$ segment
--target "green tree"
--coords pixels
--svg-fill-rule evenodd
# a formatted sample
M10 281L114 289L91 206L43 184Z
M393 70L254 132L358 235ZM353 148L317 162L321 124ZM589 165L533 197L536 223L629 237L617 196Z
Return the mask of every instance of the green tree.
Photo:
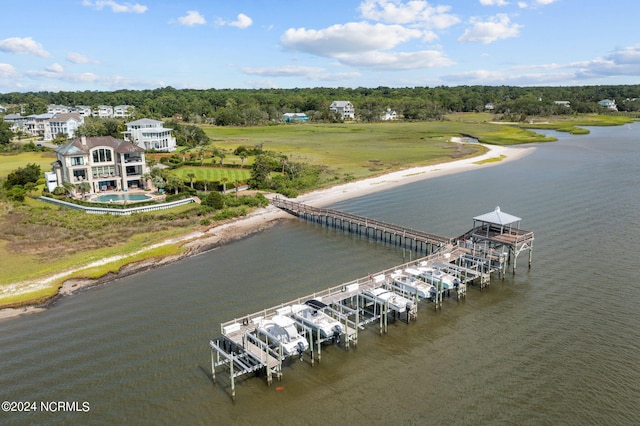
M17 185L23 186L29 182L36 183L41 176L42 172L40 166L34 163L29 163L26 167L17 169L9 173L4 184L7 189Z
M220 192L214 191L208 194L201 202L203 205L219 210L224 208L224 197Z
M10 127L9 123L4 121L0 121L0 146L4 145L8 145L10 143L14 136L14 134Z
M196 176L195 173L191 172L186 175L188 176L190 181L190 186L192 190L193 188L193 180Z

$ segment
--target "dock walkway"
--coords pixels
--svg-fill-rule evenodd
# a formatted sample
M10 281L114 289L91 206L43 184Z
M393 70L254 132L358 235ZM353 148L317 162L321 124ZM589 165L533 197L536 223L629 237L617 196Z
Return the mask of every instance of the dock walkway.
M304 304L311 300L320 302L322 312L339 322L343 331L339 339L345 349L357 345L359 331L365 330L367 325L377 323L380 334L388 332L389 314L394 319L404 320L408 323L417 319L419 305L426 303L438 310L443 308L444 296L453 293L458 301L466 296L467 286L478 283L481 290L490 284L491 273L498 272L504 277L507 264L511 262L515 274L515 260L520 252L528 250L530 267L534 233L514 228L515 216L501 214L498 207L494 213L474 218L474 228L458 238L452 239L336 210L318 208L276 198L271 202L276 206L300 218L331 226L387 242L391 242L426 255L415 260L256 312L222 323L220 336L210 342L212 369L212 379L216 381L216 370L220 367L228 367L231 386L231 397L235 400L235 378L260 371L266 372L267 383L271 384L273 375L281 380L283 363L288 357L284 355L282 344L275 344L256 330L262 321L270 319L277 315L291 315L293 305ZM420 299L417 291L393 279L404 271L419 268L432 268L457 279L453 287L444 285L442 278L436 279L435 287L428 298ZM295 326L299 334L305 337L309 344L309 360L311 365L321 360L322 344L336 343L336 336L322 338L319 329L315 330L298 321ZM387 299L377 298L371 290L382 288L391 293Z

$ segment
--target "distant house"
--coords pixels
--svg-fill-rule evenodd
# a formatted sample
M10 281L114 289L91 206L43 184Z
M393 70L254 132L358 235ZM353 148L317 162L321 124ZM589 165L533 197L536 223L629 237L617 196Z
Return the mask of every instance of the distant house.
M126 105L118 105L113 108L113 113L114 117L120 118L125 117L129 117L133 114L132 113L135 108L134 106Z
M82 116L85 117L91 117L92 113L91 107L90 106L82 105L79 105L75 106L74 110Z
M75 185L85 182L89 183L91 193L109 190L126 190L130 188L145 186L142 176L146 171L145 150L129 142L109 136L87 137L82 136L54 149L58 160L52 163L53 171L46 174L47 185L50 191L54 190L56 186L62 186L66 181Z
M570 102L568 101L554 101L554 104L557 105L563 106L567 108L571 107L570 106Z
M352 103L348 101L333 101L329 108L330 111L341 115L342 119L355 119L355 111L354 107Z
M397 119L397 114L395 110L392 110L388 108L381 116L380 118L384 121L395 120Z
M605 99L598 102L598 103L600 106L609 110L613 110L616 111L618 110L617 107L615 100Z
M126 123L127 129L124 133L125 139L133 143L146 150L152 150L172 152L176 150L176 139L172 135L173 129L163 127L164 122L145 118L131 122Z
M43 137L46 142L54 139L60 134L64 134L68 138L73 138L79 126L84 125L84 118L78 113L57 113L45 122L45 128Z
M28 118L18 113L16 114L8 114L3 117L3 121L8 122L12 131L25 131L25 125Z
M0 113L6 113L7 111L7 107L0 105Z
M71 112L71 110L68 106L51 104L49 105L48 106L47 113L54 114L67 113Z
M283 121L288 123L291 122L304 122L309 120L309 117L304 113L284 113L283 116Z
M56 114L47 113L43 114L33 114L26 117L27 119L24 124L23 130L27 133L32 136L40 136L44 137L45 132L47 127L47 123L49 119L53 118Z
M484 109L488 111L493 111L495 108L494 104L490 102L489 102L485 104Z

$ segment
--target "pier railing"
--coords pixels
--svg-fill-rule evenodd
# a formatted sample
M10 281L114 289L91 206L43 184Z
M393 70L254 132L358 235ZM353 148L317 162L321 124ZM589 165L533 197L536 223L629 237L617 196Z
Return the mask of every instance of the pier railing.
M328 225L333 224L335 227L338 222L341 224L348 223L352 227L359 232L361 227L365 228L367 236L369 229L374 237L383 239L387 235L392 235L397 237L401 240L412 240L417 247L420 244L428 244L432 246L442 247L452 243L452 239L438 235L362 216L346 212L325 208L314 207L276 197L271 201L273 205L298 217L305 219L311 219Z

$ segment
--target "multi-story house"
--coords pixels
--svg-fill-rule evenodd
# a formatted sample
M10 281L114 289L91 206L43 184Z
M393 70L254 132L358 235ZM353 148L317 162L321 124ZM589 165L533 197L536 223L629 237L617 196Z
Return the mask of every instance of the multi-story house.
M47 113L54 114L67 113L71 112L71 110L68 106L51 104L48 107Z
M83 117L91 117L92 113L91 107L90 106L82 105L76 105L73 111L78 113Z
M331 112L340 114L343 119L355 119L355 111L354 107L352 103L348 101L333 101L329 108Z
M145 118L131 122L126 123L127 129L124 133L125 139L147 150L165 151L170 152L175 151L176 147L176 140L172 135L172 129L163 127L163 122L161 121Z
M113 108L113 116L117 118L130 117L135 107L128 105L118 105Z
M113 107L108 105L99 105L96 110L92 112L92 115L96 117L105 118L109 118L113 117L114 113Z
M44 137L46 126L47 121L55 115L50 113L46 113L44 114L33 114L26 117L27 119L24 124L24 131L29 134L33 136L40 136Z
M605 99L598 102L598 104L602 107L611 110L617 111L617 106L615 100Z
M59 134L63 134L67 138L73 138L79 126L84 124L84 117L77 113L56 113L53 117L47 120L45 124L44 140L49 141L55 139Z
M58 160L53 163L53 173L47 173L47 184L50 191L54 190L56 186L62 186L66 181L76 185L87 181L90 185L90 194L110 190L122 190L126 191L131 188L144 187L145 183L142 176L147 170L145 159L145 150L129 142L109 136L87 137L82 136L54 149Z

